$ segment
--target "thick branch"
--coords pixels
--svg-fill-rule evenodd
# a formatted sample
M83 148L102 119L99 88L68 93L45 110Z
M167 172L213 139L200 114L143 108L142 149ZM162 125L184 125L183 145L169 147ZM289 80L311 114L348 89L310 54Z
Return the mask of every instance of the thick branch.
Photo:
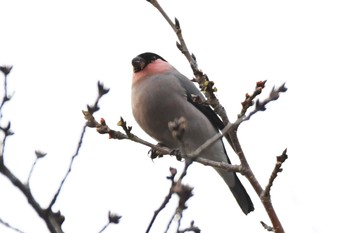
M55 213L50 209L42 209L39 204L40 203L37 203L30 190L28 185L23 184L7 167L3 165L0 165L0 173L1 173L11 181L13 185L19 189L26 197L29 203L34 209L37 213L45 222L51 233L63 233L62 229L61 231L61 226L64 220L64 217L58 212L59 213Z

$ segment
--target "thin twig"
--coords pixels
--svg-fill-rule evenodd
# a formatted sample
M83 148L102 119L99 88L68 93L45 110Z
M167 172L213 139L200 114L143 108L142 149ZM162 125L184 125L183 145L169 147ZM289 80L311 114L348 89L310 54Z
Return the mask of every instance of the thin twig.
M24 232L15 227L14 227L0 218L0 223L4 225L6 227L12 230L20 233L24 233Z
M174 219L177 214L176 210L171 217L164 232L167 233L169 230L172 223Z
M118 224L120 222L121 216L120 216L117 214L113 213L110 211L109 210L108 217L108 223L104 226L103 227L99 232L100 233L101 233L111 224Z
M191 159L187 159L186 158L184 167L183 171L180 176L178 180L178 182L181 182L184 177L186 176L187 172L188 169L191 164L192 164L193 160Z
M267 81L267 80L263 81L258 81L256 84L255 90L254 90L253 94L250 94L246 93L245 100L241 103L242 105L241 113L239 115L238 113L238 118L240 118L244 117L248 109L253 105L254 101L255 98L262 93L262 91L264 88Z
M5 135L2 140L1 144L1 148L0 161L0 166L3 166L4 164L4 158L5 148L7 137L6 135Z
M87 124L83 126L82 130L77 147L75 152L71 158L71 159L68 170L65 175L61 182L59 187L49 205L48 209L52 209L51 208L55 203L67 178L70 173L72 169L73 163L75 159L78 155L80 151L86 130L86 129L88 125ZM99 110L99 105L98 107L99 102L103 95L107 94L109 90L109 89L104 87L104 85L100 82L98 82L98 96L95 102L92 106L87 105L88 111L92 114Z
M71 158L71 159L68 170L65 175L60 184L58 189L55 194L48 207L50 210L55 203L58 197L65 182L72 169L73 163L76 157L78 156L80 149L82 145L83 140L86 130L87 125L84 125L82 129L82 130L76 151L72 157Z
M218 133L206 141L194 151L189 155L188 156L192 158L195 158L199 156L203 151L204 150L208 148L219 140L227 134L235 125L230 123L228 124L227 124L221 132L222 133ZM237 120L237 124L241 122L241 120Z
M106 231L106 228L111 224L109 221L108 223L104 225L100 231L97 233L102 233L105 229Z
M285 149L281 155L276 157L276 163L274 168L269 179L268 185L267 183L265 190L262 192L261 197L262 199L270 197L270 191L274 181L276 179L279 172L282 172L282 168L281 168L283 163L285 162L288 157L287 153L287 149Z
M175 19L176 23L173 23L173 22L169 17L167 14L160 5L157 0L146 0L149 2L159 11L172 28L176 34L180 42L181 47L181 51L186 57L189 62L195 66L196 66L196 63L194 59L187 48L185 41L183 38L180 27L179 22L177 19Z
M1 112L2 108L6 102L10 100L10 97L8 96L7 83L7 79L8 75L11 71L13 67L11 66L0 66L0 71L3 73L4 77L4 95L1 102L0 107L0 121L2 117L2 116Z
M182 210L179 214L178 212L179 217L178 215L177 228L177 233L180 229L181 223L183 217Z
M156 219L158 215L166 206L169 202L171 198L173 193L172 188L172 187L174 184L174 178L176 174L176 169L172 169L172 167L170 170L172 174L168 179L170 179L172 181L171 184L171 188L170 188L168 193L164 200L158 209L154 211L154 214L150 222L146 231L146 233L148 233L151 229L153 225L153 224Z
M193 188L187 185L182 184L182 180L185 176L190 165L192 164L193 160L191 159L186 159L185 164L185 166L180 176L176 182L174 182L174 177L176 173L172 172L173 176L171 177L173 182L170 191L173 195L175 193L178 195L179 199L178 206L169 221L166 229L165 232L168 232L173 221L176 216L180 216L177 222L178 223L177 230L178 231L180 227L183 214L183 211L187 208L186 203L193 194L192 192Z
M8 76L12 69L12 66L0 66L0 71L3 73L4 77L4 87L3 85L4 90L4 94L0 105L0 122L2 118L2 109L5 103L9 101L10 99L10 97L8 95L7 80ZM11 128L11 124L9 121L6 127L1 127L0 125L0 130L4 132L4 137L1 144L0 164L1 165L3 165L4 161L5 146L6 144L7 137L13 135L13 132L9 129Z
M30 171L28 175L27 182L25 183L29 185L30 184L30 180L32 175L32 173L36 164L38 160L38 159L37 157L34 161Z
M28 175L27 182L26 184L30 185L30 180L35 167L38 160L45 157L48 154L41 151L37 150L35 152L36 158L32 165L31 169Z
M248 115L244 120L245 121L249 120L253 115L260 111L265 111L266 109L266 105L272 101L274 101L278 99L280 94L287 91L287 89L285 86L285 84L282 84L281 86L276 89L277 88L273 87L268 98L267 98L262 101L261 101L258 99L255 104L255 109L251 112Z

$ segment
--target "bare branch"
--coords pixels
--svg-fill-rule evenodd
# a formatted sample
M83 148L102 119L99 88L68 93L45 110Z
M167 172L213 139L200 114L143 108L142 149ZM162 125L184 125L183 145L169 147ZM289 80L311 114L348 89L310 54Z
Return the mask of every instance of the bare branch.
M6 102L10 100L10 98L12 97L8 96L7 83L7 78L11 71L13 67L14 66L10 66L2 65L4 66L0 66L0 71L3 73L4 77L4 95L0 104L0 118L1 120L2 116L1 112L2 108Z
M163 16L175 32L179 40L176 45L186 57L190 64L197 81L202 91L206 87L210 87L205 90L205 94L208 99L208 103L212 106L214 110L221 118L225 126L231 124L225 110L216 97L214 93L213 83L209 81L208 77L201 71L198 68L196 59L194 55L192 56L189 51L183 38L180 26L178 19L175 19L175 23L173 23L161 7L157 0L148 0ZM258 81L256 90L252 96L246 96L247 105L242 104L243 106L241 113L238 116L239 123L234 126L228 133L232 143L230 144L238 156L241 162L241 168L242 174L246 176L258 195L260 196L263 190L252 171L244 154L237 136L237 130L241 122L243 122L244 116L247 110L251 105L252 101L261 91L265 84L265 81L259 83ZM272 206L271 201L267 202L263 202L265 208L275 229L280 233L284 232L283 228ZM277 90L270 93L270 98L262 103L262 104L257 100L256 109L246 117L247 121L256 111L263 111L263 109L267 103L278 98L279 92L283 92L287 90L284 85Z
M67 178L70 173L72 169L73 163L75 159L78 155L83 141L86 130L87 124L83 126L79 141L75 152L71 158L70 164L68 169L64 177L61 182L59 187L49 205L48 209L51 209L52 207L55 203ZM98 85L98 96L94 104L91 106L87 106L89 114L91 115L95 112L99 110L99 106L98 105L100 100L103 96L109 92L109 89L104 87L104 86L99 80Z
M163 232L167 233L169 230L171 225L177 214L176 210L171 217L168 223L165 231Z
M121 116L120 118L120 121L116 124L119 126L121 126L128 137L128 138L132 138L133 136L133 134L131 134L132 127L131 126L127 126L127 122L125 121L124 120Z
M151 228L154 222L161 210L163 210L171 198L173 194L177 194L179 198L178 206L168 222L165 232L168 232L173 221L175 217L175 216L179 216L179 218L177 222L178 224L178 228L177 226L178 230L181 224L182 215L183 211L187 208L186 203L189 198L193 196L192 192L193 188L187 185L182 184L182 179L186 174L188 168L192 162L193 161L187 160L186 159L185 167L179 179L176 182L174 179L178 171L174 168L170 168L170 173L172 174L166 178L171 180L171 186L168 194L165 198L159 209L156 210L146 232L147 233Z
M103 124L97 122L94 117L89 112L83 111L84 116L87 121L87 125L92 128L96 128L97 132L101 134L109 134L110 139L119 139L117 140L127 139L146 146L151 148L152 150L156 151L160 158L163 155L172 155L179 156L182 158L186 158L192 155L187 155L181 154L178 150L174 150L166 147L162 145L156 145L148 142L144 140L133 134L130 138L125 134L121 132L110 129L103 117L101 121ZM229 171L242 172L241 166L229 164L224 162L219 162L195 156L195 161L207 166L211 166L216 168L220 168ZM209 146L219 138L223 136L219 133L213 137L215 138L208 139L205 143ZM227 129L223 130L224 134L228 131L231 126L227 126ZM195 151L201 150L206 149L201 146Z
M118 215L109 211L108 216L108 223L98 232L101 233L111 224L118 224L121 218L122 217Z
M37 150L35 152L36 158L33 163L30 171L28 175L27 182L25 183L29 185L30 184L30 180L36 164L38 160L46 156L48 154Z
M64 220L64 216L62 216L60 212L53 212L51 208L43 209L35 199L32 194L29 185L21 182L11 171L4 163L4 156L6 139L14 133L11 130L11 126L10 121L6 127L0 127L0 129L4 134L2 142L2 147L0 157L0 173L4 175L8 179L9 179L12 184L20 190L27 199L29 203L40 217L44 220L50 232L57 233L63 233L61 226ZM1 72L3 72L5 76L5 84L4 82L5 90L5 95L1 104L0 110L1 110L5 102L9 101L10 98L7 95L7 85L6 76L11 72L12 67L7 67L1 66L0 68ZM42 154L37 154L37 158L42 157ZM0 112L0 117L3 114ZM28 180L30 179L30 174Z
M8 76L10 73L13 67L11 66L7 66L3 65L5 66L0 66L0 71L3 73L4 77L4 96L3 94L2 100L0 104L0 121L2 118L2 109L6 102L7 102L12 98L8 95L7 80ZM0 161L0 165L4 163L4 156L5 148L7 137L12 135L14 134L11 130L11 123L9 122L8 121L7 126L0 126L0 132L1 130L4 134L4 138L2 139L1 148Z
M30 184L30 180L35 166L38 160L38 158L36 158L33 163L30 171L28 175L28 177L26 183L28 186Z
M6 227L12 230L20 233L24 233L24 232L15 227L14 227L0 218L0 223L4 225Z
M229 122L226 112L222 105L219 102L214 93L217 90L214 87L214 82L210 81L207 75L202 72L198 67L196 58L194 54L190 52L183 37L182 32L179 21L176 17L175 19L175 23L171 20L167 14L160 5L157 0L146 0L149 2L158 10L169 24L175 33L179 41L175 43L179 49L184 55L188 61L192 69L195 79L194 81L198 82L200 88L204 93L208 99L209 104L213 107L214 111L221 117L225 125Z
M253 105L254 102L253 101L257 95L258 96L260 94L265 86L265 84L267 80L263 81L260 81L256 83L256 87L253 93L254 94L249 95L248 93L246 94L245 99L241 104L242 104L242 109L240 114L238 114L238 118L244 117L249 107Z
M159 11L172 28L176 34L180 42L177 42L179 50L183 53L191 64L193 63L194 66L196 66L195 60L192 57L188 50L185 42L182 36L179 20L176 17L175 19L175 23L171 20L167 14L160 5L157 0L146 0L149 2Z
M166 206L169 202L171 198L173 193L172 188L172 187L174 184L174 179L177 172L178 171L174 168L170 168L170 170L171 176L167 177L167 179L171 180L171 187L169 190L169 191L164 200L160 206L157 210L155 210L154 214L150 222L146 231L146 233L149 233L152 227L154 222L156 219L158 215Z
M48 207L50 210L55 203L58 197L65 182L72 169L73 163L75 159L78 155L81 147L82 145L83 140L86 130L86 126L87 125L83 126L82 130L78 144L78 145L75 152L71 158L71 160L67 171L59 186L59 187L49 205Z
M235 125L230 123L228 124L227 124L221 132L222 133L218 133L211 138L209 139L199 147L193 152L189 155L189 157L194 158L198 157L203 151L212 145L226 135ZM236 124L240 122L241 121L237 121Z
M279 172L282 172L282 165L286 160L288 158L287 153L287 149L285 149L281 155L276 157L276 163L271 175L268 183L264 191L262 192L261 197L263 199L269 198L270 196L270 191L274 181L276 179Z
M110 222L106 223L98 233L101 233L107 229L107 228L110 224Z
M251 112L249 114L244 120L245 121L249 120L254 114L260 111L265 111L266 109L266 105L272 101L274 101L278 99L280 94L287 91L287 89L285 86L285 84L283 84L278 88L276 89L274 86L272 90L271 91L269 97L262 101L257 100L255 104L255 109Z
M45 222L50 231L50 232L57 233L63 233L61 226L64 220L64 216L61 215L59 211L58 212L54 212L50 209L43 209L35 199L32 194L30 189L29 186L22 183L4 164L0 165L0 173L1 173L11 181L13 185L19 189L26 197L29 203L34 209L37 213Z

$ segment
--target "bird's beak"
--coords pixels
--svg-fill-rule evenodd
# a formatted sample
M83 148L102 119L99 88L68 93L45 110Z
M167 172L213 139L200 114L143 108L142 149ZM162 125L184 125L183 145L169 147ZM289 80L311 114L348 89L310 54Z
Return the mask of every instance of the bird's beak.
M140 71L143 70L146 64L145 60L143 58L139 57L135 57L132 61L133 71L135 73Z

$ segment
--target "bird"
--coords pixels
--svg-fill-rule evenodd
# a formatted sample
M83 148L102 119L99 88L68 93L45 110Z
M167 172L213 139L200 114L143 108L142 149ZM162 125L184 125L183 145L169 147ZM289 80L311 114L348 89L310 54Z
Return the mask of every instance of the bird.
M205 97L192 81L182 74L163 58L155 53L149 52L145 52L132 59L133 72L132 77L131 98L132 112L135 119L138 124L145 132L159 143L173 149L178 149L184 153L189 153L194 151L206 141L218 133L224 126L222 121L210 106L201 104L193 100L193 95L205 102ZM244 214L247 214L254 210L254 206L249 195L235 172L227 171L219 168L215 168L227 185L238 203ZM225 149L222 139L220 139L211 146L202 151L199 156L213 161L231 163ZM186 126L183 134L181 140L174 137L168 127L168 123L180 118L184 118L186 122Z

